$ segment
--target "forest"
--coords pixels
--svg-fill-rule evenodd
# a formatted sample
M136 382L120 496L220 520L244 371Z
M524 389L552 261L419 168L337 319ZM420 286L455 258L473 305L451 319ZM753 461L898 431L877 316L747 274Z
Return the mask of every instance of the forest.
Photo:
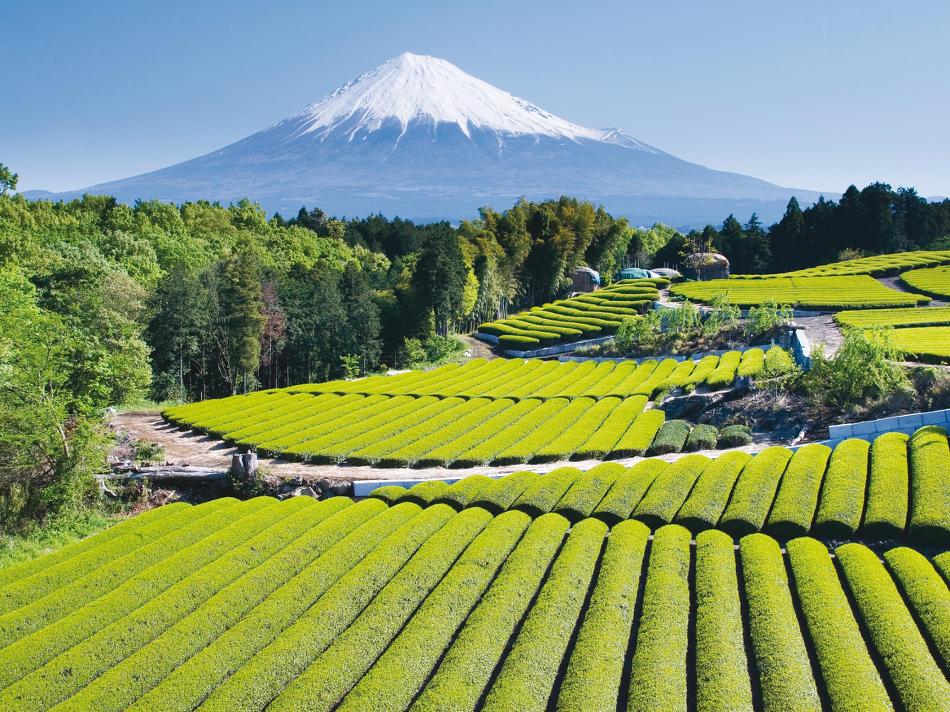
M4 527L24 515L54 511L73 499L86 497L107 445L99 425L105 408L144 400L187 401L367 373L440 361L461 348L450 334L472 330L478 323L567 294L575 267L589 264L608 281L624 265L678 264L690 250L715 248L730 256L734 272L780 271L818 264L844 253L869 253L943 245L950 233L950 201L930 204L910 190L893 191L883 184L848 190L839 202L823 201L803 211L793 198L782 221L765 229L754 215L743 225L730 215L720 227L683 234L662 224L640 229L592 204L568 197L540 202L521 200L502 213L485 206L476 218L454 225L444 222L424 225L379 215L347 220L329 216L318 208L302 208L295 217L270 216L248 200L227 206L200 201L177 206L147 200L128 206L108 197L90 196L68 203L29 200L12 193L16 177L7 171L0 198L0 520Z

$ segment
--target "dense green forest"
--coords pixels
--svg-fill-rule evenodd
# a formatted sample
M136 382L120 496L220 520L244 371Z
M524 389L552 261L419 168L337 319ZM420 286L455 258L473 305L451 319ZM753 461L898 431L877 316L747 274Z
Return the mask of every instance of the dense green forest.
M715 249L729 257L733 273L776 273L811 267L853 257L919 249L947 249L950 245L950 199L930 203L911 188L893 189L885 183L873 183L861 189L851 185L838 201L822 199L803 210L795 198L791 199L781 220L766 229L754 213L744 226L732 215L727 216L718 230L710 224L702 230L674 236L652 255L654 262L674 264L690 249Z
M98 425L105 407L143 400L191 400L363 373L442 358L456 347L447 336L518 309L565 295L575 267L588 264L609 279L625 264L676 264L692 249L712 247L728 254L736 271L780 271L827 262L848 251L877 252L933 246L950 233L950 201L930 204L909 191L876 184L859 191L850 187L840 202L823 201L802 211L793 199L783 220L765 230L754 216L743 226L730 215L719 230L710 227L684 235L662 224L641 230L593 205L567 197L543 202L520 201L503 213L484 207L475 220L424 225L380 215L345 221L305 207L294 217L268 216L247 200L227 207L202 201L177 206L152 201L128 206L108 197L87 196L71 203L32 201L6 193L16 185L16 176L7 170L0 186L0 523L14 522L24 513L43 513L90 495L89 473L101 467L105 443Z

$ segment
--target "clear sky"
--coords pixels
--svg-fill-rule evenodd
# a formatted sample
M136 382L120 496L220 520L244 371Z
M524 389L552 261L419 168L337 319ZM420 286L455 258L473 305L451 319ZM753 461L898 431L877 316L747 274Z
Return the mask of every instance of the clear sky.
M769 0L561 1L325 0L3 0L0 15L0 160L21 174L20 189L71 190L161 167L216 149L293 114L345 82L404 51L441 56L474 75L574 122L593 127L615 127L680 157L715 168L753 175L782 185L835 192L875 180L916 187L924 195L950 195L950 0L800 0L780 3Z

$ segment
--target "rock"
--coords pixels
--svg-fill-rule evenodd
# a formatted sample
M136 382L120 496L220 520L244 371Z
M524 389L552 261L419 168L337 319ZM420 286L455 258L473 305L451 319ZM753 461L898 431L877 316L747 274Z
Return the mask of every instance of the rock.
M353 491L352 482L348 480L343 480L324 478L316 481L316 488L321 492L323 497L342 496L351 496Z
M306 496L314 498L318 498L318 494L312 487L306 486L301 486L303 487L298 487L292 491L292 496Z

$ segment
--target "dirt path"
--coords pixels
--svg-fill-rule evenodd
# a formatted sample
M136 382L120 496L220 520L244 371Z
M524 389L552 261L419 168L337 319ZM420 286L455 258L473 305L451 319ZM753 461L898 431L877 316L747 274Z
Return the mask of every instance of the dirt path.
M824 347L825 356L833 356L843 342L843 336L832 315L825 315L809 317L795 317L794 322L803 327L814 349L820 345Z
M531 465L515 465L499 467L484 466L469 468L383 468L368 466L315 465L272 459L263 459L259 462L273 474L283 478L350 480L380 479L389 480L456 478L474 474L497 475L526 470L543 473L566 465L586 470L600 464L597 460L557 462ZM111 422L117 430L125 431L136 438L158 443L165 447L166 461L172 465L228 469L232 457L238 450L208 436L178 428L164 421L157 413L136 412L113 415ZM755 453L774 443L758 443L737 449ZM643 459L639 456L611 461L629 466ZM676 453L658 457L673 462L688 453ZM704 451L700 453L714 458L725 451Z
M500 357L493 350L490 345L470 335L458 335L457 337L466 344L468 350L472 358L495 359Z
M894 290L903 292L914 293L919 293L902 282L900 276L895 276L891 277L877 277L876 279L884 285ZM949 306L950 302L943 300L932 298L930 302L927 306Z

